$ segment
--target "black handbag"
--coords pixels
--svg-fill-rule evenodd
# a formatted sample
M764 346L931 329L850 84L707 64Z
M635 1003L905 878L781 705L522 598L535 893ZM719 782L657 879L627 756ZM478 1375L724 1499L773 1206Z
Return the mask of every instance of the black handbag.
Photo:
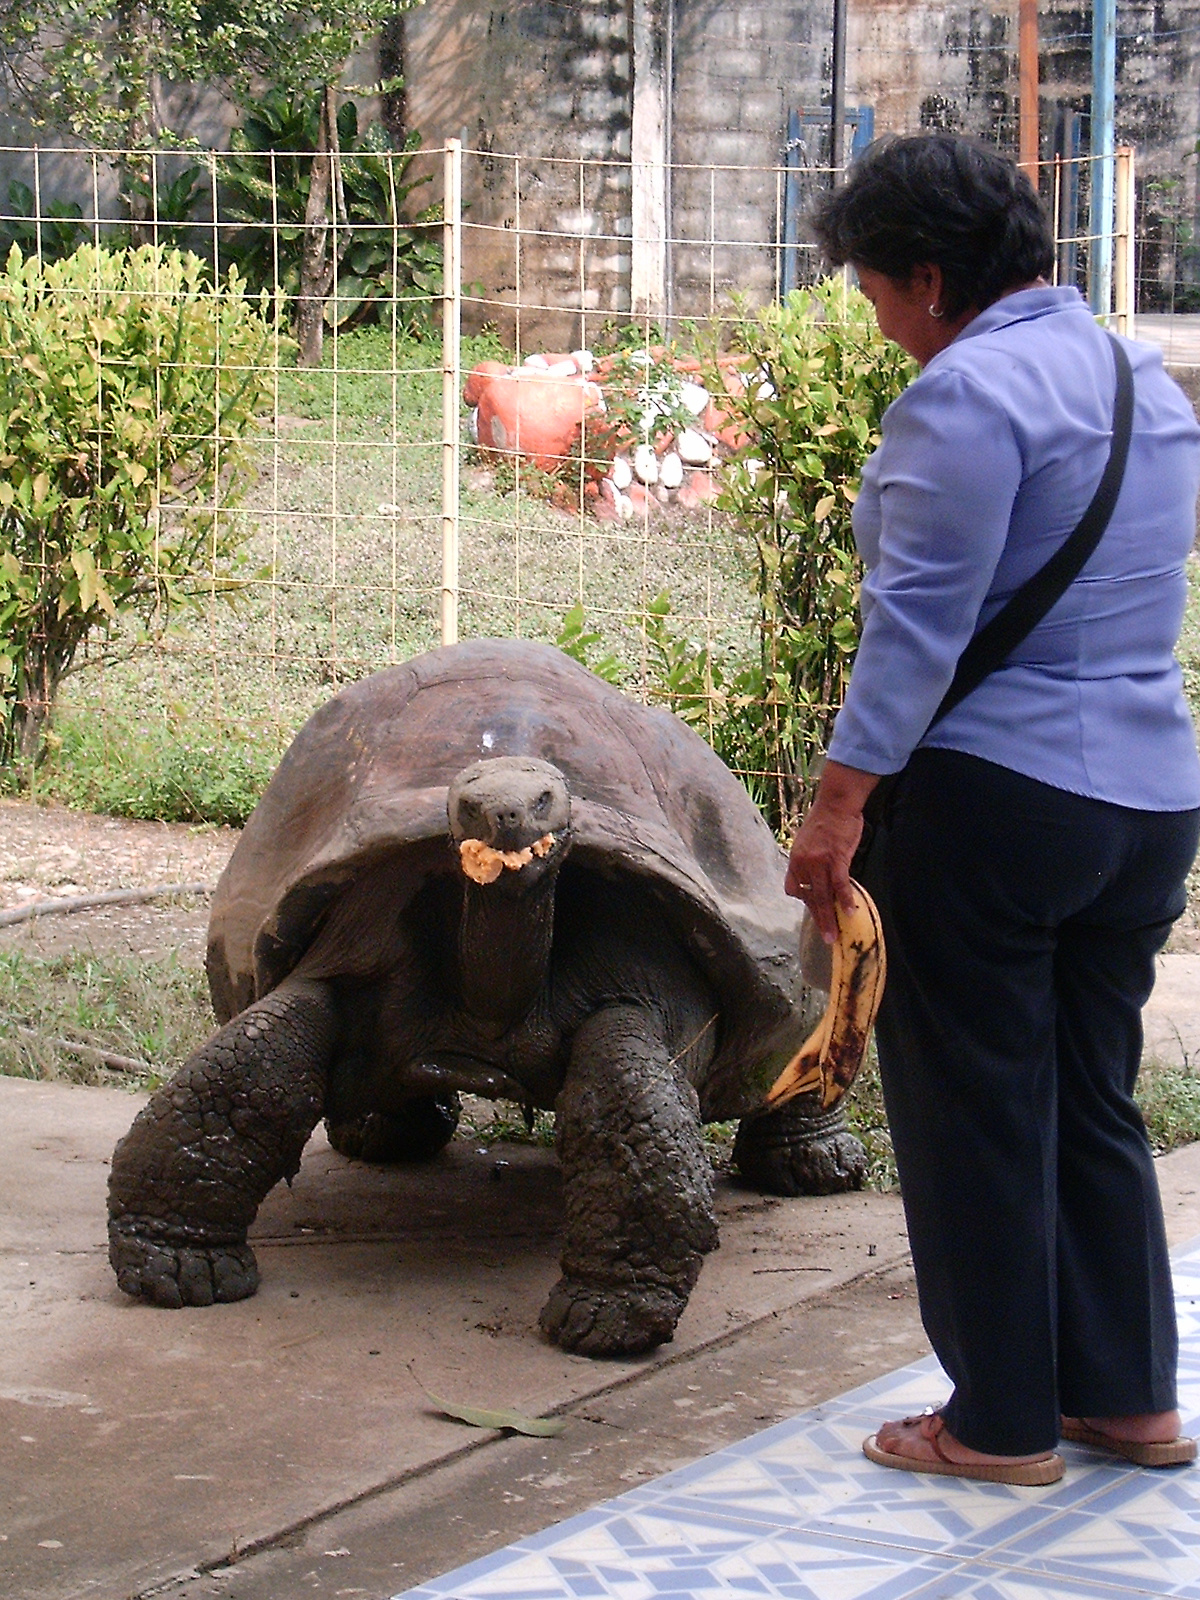
M1053 556L1009 598L992 619L971 638L958 662L952 681L924 732L922 738L1008 658L1058 602L1094 552L1112 516L1124 476L1132 430L1134 402L1132 369L1121 341L1108 334L1117 376L1110 450L1099 484L1079 522ZM851 877L860 877L880 826L884 826L904 769L881 778L863 808L864 833L851 864Z

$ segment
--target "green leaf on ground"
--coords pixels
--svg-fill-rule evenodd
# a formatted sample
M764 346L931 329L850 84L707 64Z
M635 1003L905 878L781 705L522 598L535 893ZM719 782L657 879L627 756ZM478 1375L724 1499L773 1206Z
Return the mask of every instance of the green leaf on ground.
M411 1372L410 1366L410 1374L434 1407L446 1415L476 1427L490 1429L505 1429L534 1437L555 1437L563 1432L566 1425L562 1418L531 1417L511 1409L478 1407L445 1400L434 1395Z

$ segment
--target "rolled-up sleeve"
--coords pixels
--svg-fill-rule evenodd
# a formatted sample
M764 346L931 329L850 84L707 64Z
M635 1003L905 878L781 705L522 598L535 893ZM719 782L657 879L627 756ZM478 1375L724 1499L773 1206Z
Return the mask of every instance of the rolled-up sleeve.
M865 550L869 569L863 585L863 630L850 684L828 748L831 760L879 775L900 771L925 732L953 676L960 655L974 632L1004 547L1023 470L1021 450L1010 417L978 384L954 369L924 373L889 409L869 474L870 492L878 496L879 537L877 559Z

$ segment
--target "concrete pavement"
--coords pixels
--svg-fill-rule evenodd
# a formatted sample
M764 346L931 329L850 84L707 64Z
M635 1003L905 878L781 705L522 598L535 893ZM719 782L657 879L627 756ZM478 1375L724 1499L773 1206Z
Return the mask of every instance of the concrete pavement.
M536 1312L557 1271L561 1211L552 1151L455 1143L431 1168L391 1172L351 1166L314 1138L294 1187L270 1195L254 1231L264 1282L256 1298L234 1306L167 1312L129 1302L117 1291L104 1254L104 1191L110 1150L140 1104L139 1096L0 1078L0 1594L13 1600L122 1600L151 1595L278 1600L306 1592L383 1597L910 1360L923 1350L898 1199L877 1194L780 1202L721 1183L722 1248L709 1259L674 1343L645 1359L596 1363L549 1348L536 1333ZM443 1398L566 1416L559 1439L525 1439L472 1430L436 1412L417 1382ZM1160 1165L1173 1241L1200 1234L1200 1145L1166 1158Z
M253 1232L263 1280L257 1297L240 1305L168 1313L130 1302L117 1291L105 1255L105 1189L110 1152L143 1101L138 1095L0 1078L0 1595L5 1600L126 1600L161 1593L184 1599L275 1600L310 1592L382 1598L910 1361L924 1350L898 1197L870 1194L783 1202L719 1182L722 1248L709 1258L673 1344L642 1360L595 1362L550 1348L536 1332L537 1312L558 1271L562 1200L552 1151L528 1146L478 1147L459 1139L429 1168L387 1171L344 1163L317 1134L294 1185L269 1195ZM1189 1062L1200 1059L1200 955L1167 954L1146 1019L1148 1052ZM450 1400L568 1417L560 1439L526 1439L473 1430L436 1412L421 1387ZM1159 1163L1173 1243L1200 1235L1200 1144Z
M287 1539L310 1522L450 1467L466 1453L495 1450L494 1437L437 1414L419 1385L447 1399L539 1413L566 1412L637 1385L683 1358L713 1349L807 1299L905 1261L906 1244L896 1199L871 1194L784 1203L721 1183L722 1248L710 1258L673 1344L645 1360L594 1362L547 1346L536 1331L537 1310L557 1275L561 1222L557 1168L548 1148L454 1145L428 1168L389 1171L350 1165L314 1137L292 1190L281 1186L267 1198L253 1233L264 1281L256 1298L236 1305L169 1312L130 1302L118 1292L105 1256L104 1199L108 1157L141 1102L137 1095L0 1078L0 1595L42 1600L88 1595L113 1600L154 1591L172 1578ZM577 1423L557 1441L533 1441L548 1460L563 1462L581 1442ZM702 1453L676 1422L685 1410L670 1399L675 1454ZM443 1541L434 1570L464 1558L459 1544ZM817 1351L800 1353L791 1366L822 1363Z

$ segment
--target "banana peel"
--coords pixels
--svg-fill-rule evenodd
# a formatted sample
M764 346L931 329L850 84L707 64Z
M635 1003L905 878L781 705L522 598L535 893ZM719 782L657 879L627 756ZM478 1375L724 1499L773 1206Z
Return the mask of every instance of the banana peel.
M775 1081L764 1100L764 1109L774 1110L799 1095L819 1089L824 1110L838 1103L852 1084L865 1055L869 1035L882 997L886 973L886 955L881 923L876 906L864 889L852 881L857 901L853 912L837 907L838 937L832 949L832 971L829 1002L821 1021Z

